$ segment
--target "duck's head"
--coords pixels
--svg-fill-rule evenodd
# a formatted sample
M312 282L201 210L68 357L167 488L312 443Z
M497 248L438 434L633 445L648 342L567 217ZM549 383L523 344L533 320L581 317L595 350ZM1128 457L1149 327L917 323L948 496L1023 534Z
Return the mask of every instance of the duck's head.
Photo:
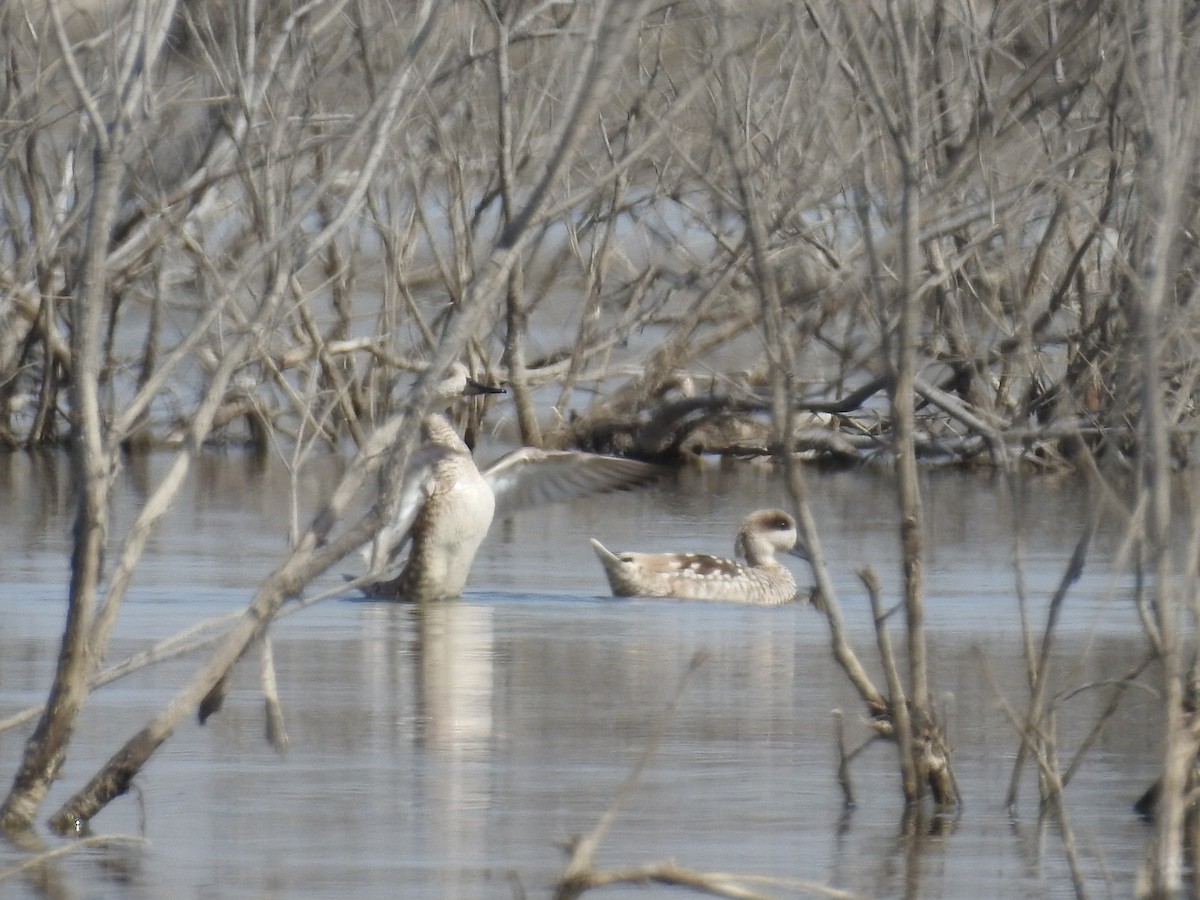
M784 511L776 509L764 509L750 514L743 522L738 532L735 543L735 552L741 555L752 565L760 565L774 561L776 553L794 552L798 541L797 524L793 517Z
M461 362L455 361L449 368L445 377L435 388L434 396L436 401L449 404L463 396L474 396L484 394L501 394L506 392L504 388L497 386L486 385L472 377L467 367Z

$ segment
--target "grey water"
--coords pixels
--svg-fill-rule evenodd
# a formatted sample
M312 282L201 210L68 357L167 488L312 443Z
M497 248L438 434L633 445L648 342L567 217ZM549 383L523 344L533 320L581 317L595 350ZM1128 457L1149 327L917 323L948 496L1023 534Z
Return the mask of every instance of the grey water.
M596 536L615 549L683 549L730 554L735 526L750 509L787 504L782 481L771 467L709 463L646 489L527 511L492 525L462 600L425 610L337 597L280 620L271 633L290 746L282 757L265 742L258 659L244 659L222 711L202 727L192 719L159 750L129 792L94 819L96 833L141 836L144 846L69 853L33 875L0 882L5 897L546 897L565 862L565 843L593 829L660 728L663 738L599 847L596 864L614 870L668 859L691 869L808 880L869 897L1066 897L1075 895L1057 826L1039 817L1035 772L1026 771L1016 812L1003 803L1019 741L1004 706L1021 713L1027 694L1018 585L1037 630L1091 508L1078 481L1044 476L1009 482L969 473L926 473L930 679L947 724L964 808L952 818L905 822L893 744L876 743L850 769L856 805L847 810L837 780L836 709L851 748L868 738L861 703L831 656L826 619L805 604L775 608L611 598L586 539ZM204 458L151 546L120 614L109 663L203 619L240 609L285 551L292 522L311 512L337 467L292 485L283 466L230 455ZM0 461L0 719L43 700L53 671L65 610L71 511L65 459L14 454ZM1068 808L1088 897L1129 896L1149 832L1129 807L1156 775L1158 717L1153 668L1124 700L1067 789ZM1064 767L1107 703L1110 685L1146 652L1129 578L1116 570L1122 523L1105 521L1065 605L1054 658L1059 753ZM852 643L882 688L869 607L855 570L870 564L880 575L890 604L900 598L893 488L885 470L810 471L812 498ZM107 686L91 696L64 769L43 810L47 817L165 703L203 661L196 655L172 660ZM114 534L121 534L169 457L132 462L120 477ZM5 790L31 724L0 734ZM600 896L680 897L678 888L643 886L597 892ZM668 721L665 714L696 654L702 659ZM312 590L333 586L356 565L348 559ZM0 843L0 873L24 857ZM789 560L802 584L809 578L804 562ZM757 885L765 894L796 895L782 888ZM892 641L904 644L899 614Z

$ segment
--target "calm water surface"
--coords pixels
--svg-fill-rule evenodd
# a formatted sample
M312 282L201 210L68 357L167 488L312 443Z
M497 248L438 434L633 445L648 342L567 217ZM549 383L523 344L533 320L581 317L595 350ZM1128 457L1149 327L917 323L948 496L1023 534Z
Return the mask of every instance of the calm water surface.
M592 828L647 745L694 654L705 653L660 747L597 855L600 866L617 867L667 859L698 869L802 878L878 897L1073 896L1056 827L1038 824L1034 776L1025 775L1019 817L1009 817L1002 804L1018 742L1000 707L1001 695L1020 709L1024 680L1014 558L1018 553L1034 621L1039 623L1087 515L1087 500L1072 482L1043 478L1023 482L1016 496L999 480L939 472L927 476L931 681L946 713L965 807L955 822L904 828L893 746L874 745L853 766L857 808L845 813L837 780L833 709L844 709L851 746L866 737L856 696L830 658L824 617L801 605L772 609L611 598L586 538L596 536L615 549L692 549L729 554L735 525L752 508L785 504L781 483L769 469L713 465L652 488L525 513L495 525L476 562L465 599L425 613L390 605L331 599L275 626L274 652L291 745L283 758L265 745L256 661L245 661L223 710L203 728L190 721L157 753L129 796L115 802L93 822L97 832L144 835L146 850L79 854L56 865L45 880L0 883L4 897L545 897L565 860L561 842ZM204 618L241 608L285 547L292 508L284 470L225 456L204 461L145 560L117 627L111 662ZM66 468L59 459L0 456L0 717L43 699L63 621L70 515ZM1156 704L1147 691L1134 690L1069 789L1070 812L1090 896L1128 896L1147 832L1128 807L1155 775ZM880 684L867 604L854 570L868 563L879 571L892 603L898 595L892 490L885 474L860 471L810 475L825 545L855 644ZM1125 581L1109 571L1120 537L1115 523L1103 531L1068 601L1056 657L1056 690L1095 684L1131 668L1145 647ZM113 684L92 696L62 778L44 808L48 816L175 692L200 661L178 659ZM1109 699L1098 685L1063 702L1058 721L1065 760ZM123 527L167 461L160 458L123 473L118 514ZM6 784L28 731L0 733ZM311 510L323 480L306 478L298 506ZM660 886L598 895L681 896ZM0 870L21 857L5 846Z

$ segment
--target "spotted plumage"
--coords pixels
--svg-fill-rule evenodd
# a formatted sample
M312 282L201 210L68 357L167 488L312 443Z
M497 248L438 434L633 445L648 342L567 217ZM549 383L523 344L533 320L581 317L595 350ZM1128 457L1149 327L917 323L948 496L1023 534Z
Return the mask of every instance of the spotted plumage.
M784 511L767 509L752 513L743 522L735 540L735 550L746 562L693 553L665 553L611 552L594 538L591 542L603 566L613 594L617 596L642 596L732 602L762 605L779 605L796 599L796 582L792 575L776 558L777 553L792 551L798 540L796 522Z

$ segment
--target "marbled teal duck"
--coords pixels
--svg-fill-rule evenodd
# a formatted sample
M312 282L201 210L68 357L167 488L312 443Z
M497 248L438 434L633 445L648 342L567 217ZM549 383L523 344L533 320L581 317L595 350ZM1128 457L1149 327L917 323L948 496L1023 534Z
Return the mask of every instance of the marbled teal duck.
M453 598L461 594L479 546L486 537L497 508L507 515L515 509L648 482L662 472L658 467L638 461L579 452L523 448L507 454L481 472L470 451L443 414L427 415L421 422L421 442L412 455L394 513L364 553L372 571L382 572L411 540L411 549L401 572L394 579L374 581L363 588L365 594L382 599L422 602ZM436 400L449 403L462 396L502 392L471 379L465 366L456 362L436 391Z
M795 600L797 588L793 575L776 558L777 553L794 551L798 538L796 522L788 513L775 509L752 512L743 522L735 539L735 550L746 562L693 553L669 553L611 552L595 539L591 540L615 596L667 597L690 600L721 601L758 605L778 605Z

